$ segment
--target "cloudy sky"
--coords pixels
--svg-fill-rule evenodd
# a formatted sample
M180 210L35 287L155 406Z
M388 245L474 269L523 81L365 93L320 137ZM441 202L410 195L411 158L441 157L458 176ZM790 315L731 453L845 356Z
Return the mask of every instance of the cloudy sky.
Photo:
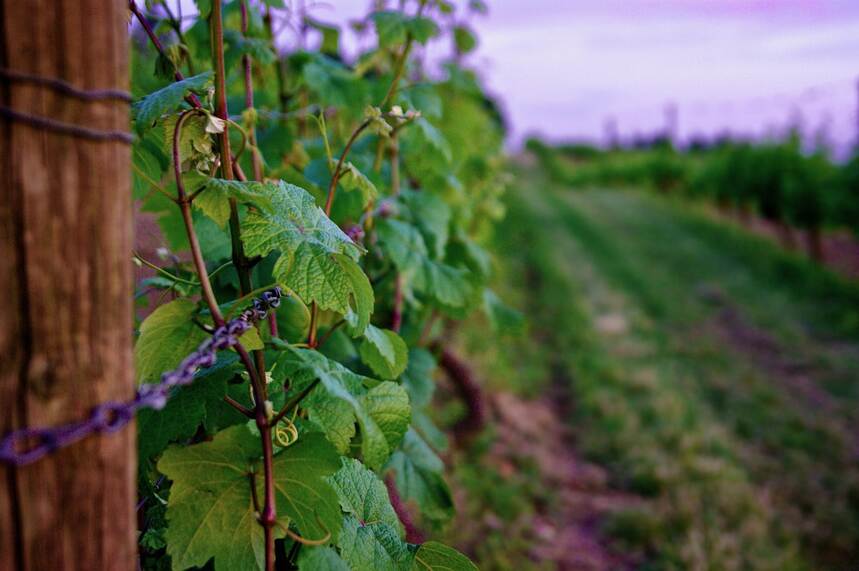
M488 86L503 102L515 142L527 133L539 133L554 139L603 137L606 118L613 117L622 136L652 130L664 124L664 107L672 101L678 109L678 130L681 137L696 133L713 134L727 130L738 133L761 134L781 129L798 118L810 133L825 125L833 142L843 145L856 135L856 82L859 75L859 0L488 0L489 15L470 19L481 35L480 49L470 60L480 68ZM342 0L318 7L318 17L341 22L360 14L369 3L365 0Z

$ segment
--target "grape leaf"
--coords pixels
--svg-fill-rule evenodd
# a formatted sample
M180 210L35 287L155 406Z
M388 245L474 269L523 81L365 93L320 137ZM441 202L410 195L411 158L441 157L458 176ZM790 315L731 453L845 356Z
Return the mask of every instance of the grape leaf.
M191 319L196 307L195 303L186 299L179 299L160 306L143 321L140 328L140 335L135 345L134 354L137 382L159 382L161 374L174 368L206 338L207 333L194 324Z
M444 464L428 445L413 429L409 429L404 438L400 448L393 453L386 466L384 471L393 471L394 481L397 489L403 499L413 501L420 509L421 515L435 524L443 523L453 517L454 509L451 493L443 477Z
M208 18L211 11L211 4L212 0L194 0L200 16L202 18Z
M452 548L438 542L430 541L420 545L414 556L412 571L478 571L478 567L469 559L463 554Z
M301 433L298 442L276 454L273 461L274 479L278 514L286 515L307 540L318 540L330 532L332 539L337 537L340 529L341 521L335 492L325 479L337 471L339 467L339 455L323 435L317 432Z
M362 360L381 378L389 380L396 379L406 368L408 361L408 347L399 335L393 331L379 328L369 324L364 334L364 340L359 349Z
M342 458L342 469L329 479L336 491L344 514L343 527L337 543L341 556L354 571L379 571L407 569L411 560L411 553L402 539L403 530L396 513L391 505L385 485L376 475L354 459Z
M351 162L347 162L343 167L344 170L339 179L339 183L345 191L360 190L362 199L362 207L365 206L378 195L378 190L372 181L368 178Z
M406 29L418 43L425 44L433 37L437 36L440 30L438 26L432 19L425 17L415 17L406 20L404 23Z
M398 269L409 280L416 290L431 296L439 305L462 309L471 299L474 290L464 270L434 261L429 257L426 245L417 228L403 221L386 218L378 223L377 230L380 242L384 250Z
M483 309L488 318L493 331L497 333L502 333L515 335L520 333L524 330L525 324L523 315L519 312L503 303L503 301L490 288L485 288L483 298Z
M306 54L311 60L302 68L301 78L311 90L318 95L321 104L335 106L349 112L358 113L362 110L368 99L367 85L357 77L354 72L335 59L321 54Z
M227 380L237 373L235 365L238 360L237 355L228 353L221 356L213 367L199 371L191 385L176 387L163 410L141 409L137 414L138 448L141 462L163 451L169 443L185 440L193 436L201 423L205 422L207 412L210 407L219 407L227 390ZM247 419L236 414L238 420Z
M424 191L419 192L413 191L402 192L402 198L407 206L413 222L421 232L435 259L441 259L444 255L445 247L448 241L451 212L449 206L438 196L432 193Z
M401 12L388 10L386 11L378 11L372 14L371 17L375 25L378 38L378 46L382 48L401 43L405 41L406 29L405 20Z
M436 364L435 360L428 350L421 348L413 348L409 350L408 365L403 375L402 382L408 393L413 408L422 408L430 404L435 387L432 377Z
M477 46L477 39L472 31L466 25L457 25L453 30L456 49L459 54L466 54L472 52Z
M132 114L136 129L141 134L157 122L162 115L177 108L188 94L193 93L203 96L211 85L214 75L210 70L203 73L172 83L161 89L147 95L134 103L132 107Z
M252 58L254 65L267 66L275 62L277 56L272 50L270 41L260 38L244 37L238 30L225 30L224 37L228 45L225 55L225 65L227 69L233 69L238 65L239 61L244 55L248 55Z
M349 566L339 555L336 550L330 547L305 547L299 552L298 565L299 571L351 571Z
M453 156L450 145L442 133L432 124L423 117L419 117L414 122L415 127L418 127L415 131L424 144L430 149L439 154L447 163L451 162Z
M355 432L354 425L357 421L361 431L361 448L364 461L373 468L380 468L403 437L410 421L410 408L406 391L401 386L391 382L379 382L357 374L315 350L287 348L278 359L272 371L273 379L281 383L287 378L291 379L291 386L294 393L301 391L310 383L318 379L322 385L315 388L303 401L302 406L308 410L310 420L319 425L341 452L345 453Z
M167 449L158 464L158 469L173 481L168 502L167 517L169 524L166 537L174 570L205 565L210 558L214 558L215 570L263 569L264 545L263 531L256 519L249 480L251 472L260 473L259 459L261 452L259 439L244 425L229 428L217 434L212 441L188 447ZM338 469L337 453L320 434L308 433L275 457L274 467L278 520L284 526L292 522L302 534L315 539L325 533L316 515L335 538L339 531L337 497L327 478ZM262 477L256 477L257 495L262 498ZM285 535L280 526L275 526L274 533L277 538Z
M386 458L399 444L407 431L411 418L408 394L402 386L392 382L384 382L372 388L365 394L360 397L360 401L370 417L378 426L384 436L389 448L385 454Z
M305 17L304 21L310 27L318 31L322 35L322 40L320 44L319 51L325 54L335 57L339 55L339 45L340 31L338 27L309 17Z
M186 192L190 194L205 183L209 173L216 160L214 141L212 133L207 132L208 119L205 115L196 114L184 120L179 139L179 151L182 171L190 171L195 178L188 180L187 175L183 177ZM172 150L175 130L179 115L173 114L164 117L161 121L163 131L164 147Z
M225 227L230 215L230 208L229 199L234 198L241 202L249 203L266 212L271 212L272 205L267 193L263 190L265 183L255 182L241 182L241 181L212 178L206 182L206 188L194 199L193 204L199 208L222 228Z
M244 425L227 428L215 436L212 441L183 448L170 448L163 454L157 468L173 482L168 503L167 552L171 557L174 570L204 565L210 558L214 558L215 571L237 569L262 569L264 560L264 540L262 528L256 520L249 481L249 475L260 453L260 441ZM283 537L284 533L275 527L275 535Z
M349 313L353 301L359 314L359 323L368 323L372 304L372 289L366 276L355 261L362 252L319 208L311 195L299 187L280 181L276 184L267 183L262 187L273 206L273 213L269 215L261 212L250 212L243 226L242 238L249 256L264 256L274 250L281 252L273 268L273 274L276 279L297 294L306 303L316 302L320 309L328 309L344 315Z

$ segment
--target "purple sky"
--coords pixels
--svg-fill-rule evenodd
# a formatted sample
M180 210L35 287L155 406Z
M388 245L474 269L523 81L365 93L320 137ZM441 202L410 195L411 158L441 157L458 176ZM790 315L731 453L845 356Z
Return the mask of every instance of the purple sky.
M606 117L615 116L621 136L652 130L663 124L665 102L677 103L681 138L693 133L714 134L728 129L737 133L760 134L783 128L799 109L806 131L813 132L826 123L832 141L842 147L855 136L856 79L859 75L859 0L494 0L488 0L490 15L471 19L481 36L480 49L470 59L481 68L488 87L501 98L512 128L513 142L532 131L556 139L583 137L602 139ZM333 8L319 7L315 13L322 19L344 21L363 12L368 0L332 1Z
M603 139L606 119L614 116L621 137L650 132L664 125L664 107L674 101L678 110L678 133L682 139L694 134L714 135L728 130L736 134L759 135L782 131L799 116L809 139L825 125L831 142L843 151L856 136L857 80L859 76L859 0L487 0L489 15L468 19L480 34L480 45L469 61L479 68L487 86L501 101L511 128L511 144L516 145L525 134L538 133L554 140L578 138ZM366 13L374 0L319 0L310 13L322 21L343 24ZM429 59L448 51L447 45L430 48ZM356 46L354 37L346 34L346 49ZM193 10L192 0L181 0L187 13ZM461 7L468 0L453 0ZM290 47L288 36L281 41Z

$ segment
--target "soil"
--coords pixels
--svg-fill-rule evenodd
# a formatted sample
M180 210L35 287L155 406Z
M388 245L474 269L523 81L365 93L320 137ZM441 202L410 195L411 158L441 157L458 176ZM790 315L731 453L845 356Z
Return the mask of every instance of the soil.
M498 437L491 453L502 463L515 456L525 456L537 466L542 479L541 485L557 492L557 501L537 512L533 522L535 541L532 546L532 554L535 560L545 563L552 562L558 570L602 571L634 568L630 555L622 555L612 550L609 540L601 532L601 521L612 512L631 507L640 501L635 497L612 490L609 486L606 472L600 467L583 459L577 451L573 435L556 408L564 399L546 399L525 401L511 394L503 393L492 396L492 407L495 414Z

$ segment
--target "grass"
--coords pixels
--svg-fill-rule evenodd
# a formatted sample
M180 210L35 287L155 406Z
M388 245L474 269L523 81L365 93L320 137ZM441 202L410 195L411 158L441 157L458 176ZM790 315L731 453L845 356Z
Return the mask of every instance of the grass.
M481 366L497 384L533 396L553 382L565 384L577 404L571 422L584 453L608 468L615 486L647 498L643 506L619 514L604 524L620 548L642 554L652 569L848 569L859 557L859 470L855 456L856 373L859 369L859 287L780 250L768 242L712 220L704 211L643 192L606 190L576 191L550 183L538 171L522 170L516 189L508 195L508 215L494 242L501 259L496 290L527 314L532 328L527 338L505 340L492 348L478 325L464 335L472 350L482 351Z

